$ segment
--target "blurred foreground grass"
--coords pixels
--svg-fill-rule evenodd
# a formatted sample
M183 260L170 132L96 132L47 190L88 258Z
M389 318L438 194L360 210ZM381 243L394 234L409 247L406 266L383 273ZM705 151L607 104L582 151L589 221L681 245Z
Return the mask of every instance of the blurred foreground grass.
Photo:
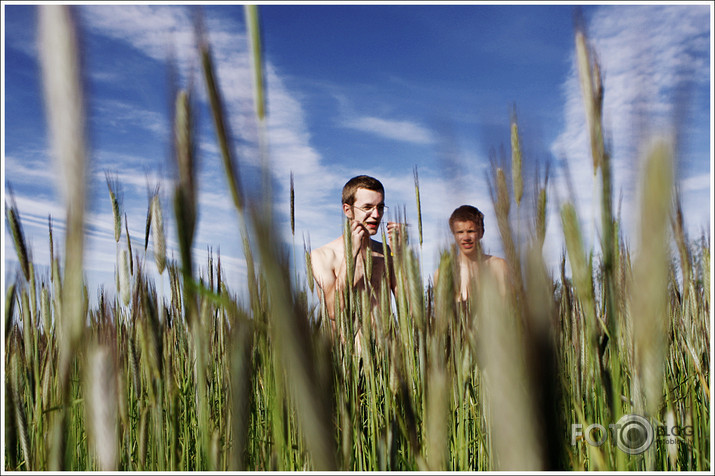
M51 276L38 276L23 234L19 210L12 202L5 209L23 273L5 289L5 470L130 470L134 471L255 470L710 470L710 237L687 241L673 181L673 151L667 140L656 141L646 149L639 243L634 257L612 214L609 158L601 134L602 85L599 71L583 35L577 31L576 42L594 163L603 190L601 254L585 249L574 204L559 204L571 272L568 278L564 253L559 276L551 276L543 261L548 177L531 203L524 199L517 118L512 119L512 187L507 186L504 170L496 165L489 180L513 287L503 301L486 275L467 307L454 304L453 252L442 252L439 285L425 288L419 256L406 242L396 247L395 266L398 284L393 307L387 287L345 293L346 308L337 313L338 330L349 335L362 329L362 346L335 338L324 309L314 306L314 283L291 280L288 254L268 213L243 193L209 47L198 33L205 83L248 263L246 303L225 282L220 256L202 264L192 262L196 199L191 91L178 91L175 104L174 145L178 174L173 196L181 260L166 257L162 204L157 192L149 200L144 248L133 247L126 226L123 240L117 183L107 177L117 244L117 293L98 290L98 304L91 308L81 276L83 186L77 186L83 142L78 131L52 119L54 109L82 103L79 70L70 66L45 77L49 116L58 157L68 171L68 229L64 255L56 248L48 221ZM42 6L40 16L46 31L44 65L60 57L69 66L77 62L72 23L65 7ZM586 444L602 435L585 431L592 423L606 427L633 413L646 417L653 429L653 442L644 453L628 454L641 440L614 434L599 446ZM263 85L256 9L245 7L253 44L258 121L263 121ZM528 243L516 243L509 211L532 206L535 223L518 225L532 236ZM146 270L152 266L171 283L167 298L161 298ZM384 305L371 314L370 292ZM149 240L153 242L153 263L146 260ZM419 210L419 184L415 168L416 196ZM63 92L53 101L52 85ZM83 122L81 108L76 108L76 122Z

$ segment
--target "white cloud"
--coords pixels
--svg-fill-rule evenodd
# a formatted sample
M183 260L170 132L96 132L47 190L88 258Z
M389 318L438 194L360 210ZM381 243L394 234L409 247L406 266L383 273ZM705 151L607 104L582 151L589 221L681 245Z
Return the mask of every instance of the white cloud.
M367 116L347 119L341 124L345 127L354 129L373 134L385 138L412 143L426 145L434 142L432 134L428 129L414 122L403 120L396 120Z
M708 174L701 174L699 175L690 177L683 179L680 183L680 187L683 192L692 192L710 190L712 179L712 175Z
M613 191L614 208L618 206L619 196L623 196L622 221L627 236L634 238L637 209L636 189L641 157L640 147L650 137L670 134L679 126L678 108L691 105L678 104L678 100L689 95L678 94L690 89L707 87L709 82L708 47L708 6L662 6L645 5L635 6L615 5L602 7L596 11L588 27L589 38L594 46L602 67L605 91L604 102L604 123L606 142L612 145ZM573 186L587 235L597 240L597 225L600 221L599 188L594 182L590 146L575 63L573 58L573 66L564 86L565 102L565 129L552 145L552 151L558 159L568 160ZM686 190L700 190L703 202L708 199L708 187L703 176L682 182ZM705 155L695 159L699 173L709 157ZM692 227L702 226L700 213L693 213ZM567 179L561 170L556 170L556 181L563 184ZM686 221L689 211L685 209Z
M302 106L285 87L278 71L269 62L266 66L267 79L269 167L278 188L273 192L276 212L286 239L290 236L289 218L290 208L288 191L291 171L294 176L295 189L296 235L307 235L315 244L327 241L330 231L317 226L325 220L325 210L333 207L339 211L339 196L333 196L330 185L342 182L335 171L325 166L320 156L310 144ZM201 77L196 89L198 99L206 102L202 72L196 69L195 39L187 10L174 7L98 7L89 8L85 16L93 33L125 41L155 60L165 63L170 43L185 76ZM246 48L246 38L243 29L227 18L214 16L210 10L206 16L207 32L217 79L231 131L238 144L234 148L242 181L247 179L246 168L261 166L258 150L258 132L254 114L252 74ZM201 175L199 179L199 214L195 239L197 250L218 245L227 264L243 259L237 216L226 187L226 182L211 122L210 135L200 145ZM117 120L133 123L158 133L163 133L161 117L148 116L121 103L102 102L118 112ZM118 180L134 189L145 188L146 178L135 171L119 169ZM155 175L151 183L161 181L163 190L171 190L165 179ZM165 211L167 226L174 221ZM121 156L116 156L115 163L122 163Z
M102 98L94 103L95 114L101 115L102 127L107 128L111 128L118 132L126 133L128 128L139 128L153 132L159 139L166 139L170 137L170 126L165 115L158 111L148 109L116 99Z
M195 42L189 9L172 6L146 5L88 5L80 9L81 17L92 33L125 41L155 60L164 62L170 54L174 54L181 65L187 66L195 62Z
M9 181L12 185L24 183L30 183L41 186L44 185L48 188L54 187L55 174L51 168L44 166L43 160L32 156L36 154L26 152L21 155L15 156L6 156L4 164L6 177L9 177Z

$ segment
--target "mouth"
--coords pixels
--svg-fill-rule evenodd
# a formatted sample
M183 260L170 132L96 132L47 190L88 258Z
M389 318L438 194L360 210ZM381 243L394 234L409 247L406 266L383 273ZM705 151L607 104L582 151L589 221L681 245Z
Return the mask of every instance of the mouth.
M466 249L470 249L473 248L474 244L472 243L462 243L462 247Z
M379 222L364 222L363 224L370 233L373 234L377 232L379 226Z

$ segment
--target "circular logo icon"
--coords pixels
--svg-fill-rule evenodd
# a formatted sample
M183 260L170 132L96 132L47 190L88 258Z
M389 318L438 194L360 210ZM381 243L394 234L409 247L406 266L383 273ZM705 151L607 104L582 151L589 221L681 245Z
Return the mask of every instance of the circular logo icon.
M627 454L636 455L645 452L653 442L654 436L653 428L646 418L639 415L631 414L627 414L620 418L617 424L617 429L616 436L618 448Z

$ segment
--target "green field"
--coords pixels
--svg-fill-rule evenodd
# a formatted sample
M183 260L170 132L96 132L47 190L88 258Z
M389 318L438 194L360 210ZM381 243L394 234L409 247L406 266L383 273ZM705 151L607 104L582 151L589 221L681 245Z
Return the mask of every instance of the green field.
M386 286L359 292L344 290L336 320L338 332L349 336L361 328L362 346L334 335L311 278L308 249L305 253L306 282L290 266L290 256L262 198L245 196L234 168L217 84L207 44L201 49L207 91L249 269L244 289L230 289L218 255L203 263L191 262L196 215L191 104L186 90L176 95L174 138L179 178L169 207L156 194L148 209L146 236L129 236L116 194L119 184L107 176L108 198L113 204L117 250L117 292L88 289L82 279L82 194L70 195L64 248L53 241L52 220L47 224L52 272L39 277L22 233L21 211L11 202L5 208L22 273L5 288L5 368L4 471L71 470L185 471L402 470L506 470L711 471L710 370L710 236L687 239L673 177L674 147L663 139L647 144L644 162L638 243L623 235L612 205L611 165L601 126L603 88L598 66L581 33L576 34L585 104L590 129L594 176L602 192L600 241L596 250L586 250L574 203L558 203L549 196L548 174L537 179L539 194L524 197L518 124L512 117L511 182L504 165L495 164L488 180L513 287L506 300L500 299L486 276L468 307L455 306L452 250L442 252L438 286L426 285L418 246L422 225L395 250L394 261L398 284L393 302ZM548 207L558 207L566 246L559 272L552 276L542 259ZM177 223L180 259L168 258L163 227L164 210L171 210ZM626 424L630 415L641 415L649 422L632 433L609 425ZM163 299L151 277L156 271L171 284ZM631 453L650 428L654 439L647 449ZM249 31L259 38L254 10L247 8ZM254 48L256 76L261 77L260 48ZM383 304L371 314L370 292ZM70 171L77 157L59 155ZM255 115L260 126L266 118L260 106ZM98 303L90 307L88 295L99 295ZM66 82L78 81L69 67ZM419 183L415 172L416 199L419 207Z

